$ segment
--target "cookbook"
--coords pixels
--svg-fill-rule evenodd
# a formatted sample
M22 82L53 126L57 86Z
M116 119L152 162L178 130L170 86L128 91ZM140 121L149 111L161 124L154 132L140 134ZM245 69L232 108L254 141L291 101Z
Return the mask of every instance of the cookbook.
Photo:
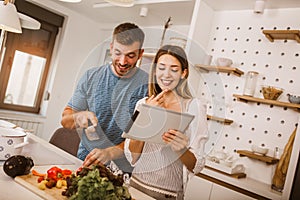
M165 144L162 139L162 134L166 132L170 129L174 129L184 133L187 128L194 118L194 115L174 111L155 106L151 106L146 104L141 104L138 110L135 111L132 117L132 119L128 124L127 128L123 131L122 137L127 138L150 142L154 143Z

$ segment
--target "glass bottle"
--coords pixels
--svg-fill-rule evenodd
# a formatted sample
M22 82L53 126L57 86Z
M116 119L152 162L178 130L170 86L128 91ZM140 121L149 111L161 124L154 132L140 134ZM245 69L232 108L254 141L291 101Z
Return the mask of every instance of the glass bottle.
M252 71L248 71L246 75L246 80L243 94L249 96L253 96L255 92L257 79L258 75L258 72Z

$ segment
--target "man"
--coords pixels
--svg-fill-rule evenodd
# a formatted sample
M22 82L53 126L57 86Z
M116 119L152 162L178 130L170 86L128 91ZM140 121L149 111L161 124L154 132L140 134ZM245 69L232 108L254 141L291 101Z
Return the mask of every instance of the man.
M121 136L129 121L134 110L137 101L147 95L147 86L148 74L136 66L137 61L141 58L144 50L142 48L144 40L144 33L137 25L130 23L124 23L119 25L114 29L112 41L110 45L110 50L112 63L108 64L88 70L81 78L71 99L63 112L61 124L66 128L83 128L85 131L87 127L91 126L95 127L98 140L89 140L86 134L83 134L80 143L78 153L78 158L84 160L83 166L89 166L100 162L106 164L112 160L116 163L121 170L125 172L131 172L132 168L124 156L123 150L124 146L124 140Z

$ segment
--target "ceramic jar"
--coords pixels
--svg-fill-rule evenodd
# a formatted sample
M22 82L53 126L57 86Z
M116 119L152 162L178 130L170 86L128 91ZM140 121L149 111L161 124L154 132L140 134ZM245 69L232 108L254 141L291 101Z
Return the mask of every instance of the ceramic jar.
M22 149L22 147L28 144L29 143L25 141L26 134L24 131L10 128L6 128L0 127L0 160L5 160L7 159L13 155L17 155L21 153Z
M256 84L258 76L258 72L252 71L248 71L250 72L247 72L246 76L246 80L244 88L244 90L243 94L249 96L254 96L255 91L256 87Z

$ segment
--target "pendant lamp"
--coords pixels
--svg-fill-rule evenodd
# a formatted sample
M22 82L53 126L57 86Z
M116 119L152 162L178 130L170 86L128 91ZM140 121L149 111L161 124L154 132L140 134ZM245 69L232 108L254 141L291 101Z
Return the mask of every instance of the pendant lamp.
M71 3L78 3L82 1L80 0L59 0L59 1Z
M21 13L18 13L19 18L21 25L22 28L37 30L40 29L41 24L40 23L39 21L35 20L35 19Z
M0 29L11 32L18 33L22 33L22 31L18 13L16 8L14 4L11 3L6 0L7 1L0 1Z

